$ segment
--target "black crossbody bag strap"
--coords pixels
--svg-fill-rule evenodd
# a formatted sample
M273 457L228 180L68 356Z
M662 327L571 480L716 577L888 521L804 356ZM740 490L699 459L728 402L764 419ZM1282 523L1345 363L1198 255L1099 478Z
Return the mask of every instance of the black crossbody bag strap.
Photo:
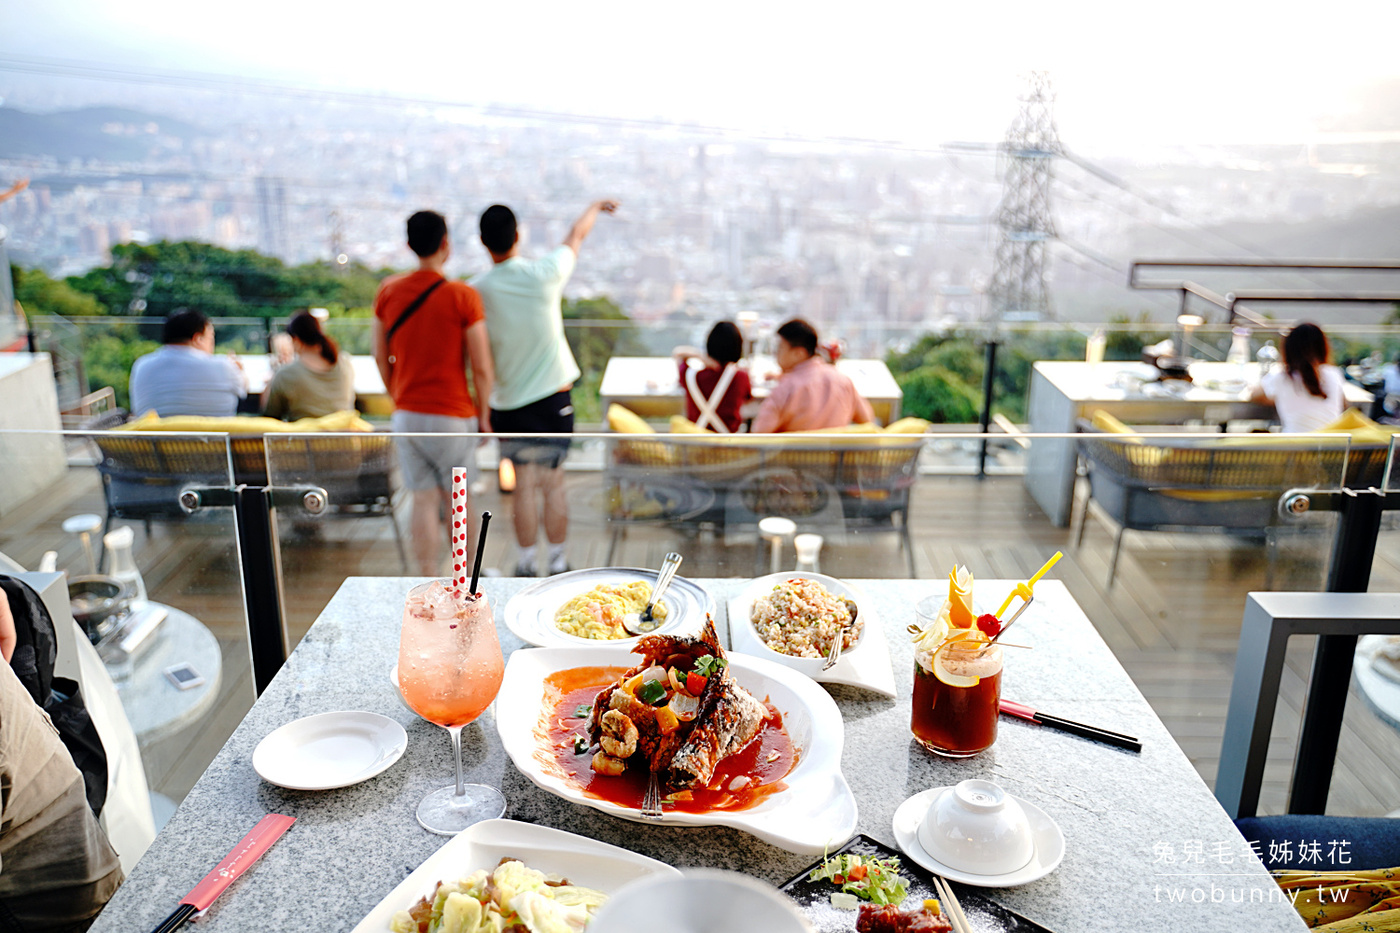
M400 315L386 333L385 344L387 348L394 335L403 325L424 303L436 289L447 280L440 279L431 285L414 300Z

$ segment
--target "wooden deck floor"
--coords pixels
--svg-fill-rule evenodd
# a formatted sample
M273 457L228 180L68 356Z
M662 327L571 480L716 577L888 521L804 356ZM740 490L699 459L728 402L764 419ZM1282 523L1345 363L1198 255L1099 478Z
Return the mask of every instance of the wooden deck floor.
M1067 586L1209 785L1214 781L1245 593L1265 588L1266 558L1262 545L1220 535L1128 534L1115 586L1104 587L1112 539L1104 524L1091 520L1081 549L1074 551L1069 531L1051 526L1014 476L986 479L931 476L919 480L912 509L916 569L933 594L953 563L964 563L982 577L1025 577L1058 548L1067 555L1054 572ZM187 609L211 627L224 649L225 667L219 710L177 742L146 750L153 789L180 800L253 701L230 515L200 526L155 525L149 537L137 531L138 558L153 598ZM346 576L404 574L388 519L326 521L310 529L282 522L281 543L289 633L295 644ZM1381 815L1400 807L1400 737L1354 695L1347 711L1328 812L1349 815ZM82 551L59 527L65 516L103 508L94 470L75 468L27 506L0 519L0 550L32 567L47 548L60 551L59 567L79 567ZM752 539L723 541L723 535L661 528L632 529L620 544L614 564L656 566L666 550L680 550L686 557L685 573L694 576L752 576L756 553ZM1260 808L1265 813L1283 810L1312 645L1301 637L1290 646L1289 665L1281 690ZM578 472L569 475L571 508L570 559L574 567L604 565L609 545L598 473ZM822 571L851 578L903 576L905 566L897 534L850 535L844 543L829 542L821 554ZM1320 589L1331 539L1325 518L1318 529L1286 538L1280 548L1276 589ZM1400 532L1384 531L1373 574L1373 591L1400 589ZM511 572L515 550L503 520L489 542L484 564ZM475 503L504 519L510 507L493 490Z

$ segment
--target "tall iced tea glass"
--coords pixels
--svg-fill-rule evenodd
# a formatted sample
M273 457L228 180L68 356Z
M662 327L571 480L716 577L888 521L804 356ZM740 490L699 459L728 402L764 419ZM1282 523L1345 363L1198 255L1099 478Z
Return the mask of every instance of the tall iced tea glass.
M996 740L1002 675L1002 649L998 644L987 647L984 639L952 641L940 651L936 663L925 669L916 659L912 703L911 728L915 738L924 748L946 757L970 757L990 747Z
M504 662L490 606L484 596L459 601L453 596L448 581L432 581L411 588L406 599L401 635L398 668L399 687L407 704L425 719L448 729L453 744L456 784L431 792L419 805L416 816L423 827L433 833L451 836L478 822L502 816L506 800L494 786L463 783L461 741L462 729L477 719L496 697L503 679Z
M988 749L996 740L1002 675L1002 650L1000 645L988 645L988 636L975 628L960 628L948 624L948 616L937 597L930 597L917 605L918 628L927 634L916 640L910 728L918 744L942 757L967 758Z

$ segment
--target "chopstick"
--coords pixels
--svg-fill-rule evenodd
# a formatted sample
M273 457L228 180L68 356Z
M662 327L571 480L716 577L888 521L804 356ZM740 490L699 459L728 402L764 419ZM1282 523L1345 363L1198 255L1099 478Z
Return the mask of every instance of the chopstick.
M943 913L947 916L954 933L973 933L971 926L953 892L950 884L938 876L933 874L932 879Z
M171 933L184 925L197 910L193 904L182 904L155 928L151 933Z
M1031 721L1041 725L1138 753L1142 752L1142 743L1136 737L1040 712L1025 704L1003 698L1000 702L1000 711L1005 714Z

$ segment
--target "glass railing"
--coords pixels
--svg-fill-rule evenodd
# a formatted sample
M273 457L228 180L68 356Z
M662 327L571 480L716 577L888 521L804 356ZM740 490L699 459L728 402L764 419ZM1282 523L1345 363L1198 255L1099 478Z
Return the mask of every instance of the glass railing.
M4 225L0 225L0 348L9 348L18 344L23 338L20 320L15 312L14 291L7 245L8 232Z
M255 701L241 559L230 492L233 486L228 437L221 435L109 433L93 434L0 431L0 572L30 571L29 580L44 580L48 570L63 574L72 603L60 596L54 622L71 627L76 620L98 653L83 675L106 683L79 683L92 704L114 688L140 756L157 826L174 811ZM70 638L61 635L59 663L71 667ZM110 757L119 753L121 736L104 735ZM128 763L111 774L136 775Z
M1083 322L1007 325L995 328L977 324L953 325L944 328L878 322L828 327L829 336L842 341L847 360L874 360L887 367L903 395L903 412L943 425L976 425L982 420L988 341L996 341L990 412L1017 424L1027 424L1032 368L1037 361L1085 361L1089 338L1099 329L1105 333L1104 359L1109 362L1140 360L1143 347L1176 337L1174 327L1167 324L1098 324ZM155 318L60 318L37 316L30 323L39 350L54 353L56 371L91 390L112 386L119 406L128 406L127 383L132 361L157 347L161 321ZM568 320L564 329L583 373L576 387L577 423L601 426L606 414L596 402L608 364L614 359L669 357L676 346L703 346L709 321L664 322ZM1400 354L1400 327L1335 325L1328 327L1336 361L1352 364L1352 377L1370 386L1379 381L1379 364ZM267 349L270 334L280 332L285 321L253 318L222 318L215 321L218 350L243 355L258 390L271 370ZM335 317L326 322L326 329L351 355L368 356L372 352L371 323L367 317ZM1221 324L1194 328L1186 345L1192 359L1223 362L1231 344L1231 330ZM389 410L380 385L362 394L362 405L373 417ZM771 327L757 332L752 348L759 357L772 357ZM1279 334L1256 329L1251 338L1251 358L1270 340L1279 345ZM662 367L660 390L680 388L669 367ZM255 398L245 407L251 412L258 408ZM774 364L757 364L767 372Z

